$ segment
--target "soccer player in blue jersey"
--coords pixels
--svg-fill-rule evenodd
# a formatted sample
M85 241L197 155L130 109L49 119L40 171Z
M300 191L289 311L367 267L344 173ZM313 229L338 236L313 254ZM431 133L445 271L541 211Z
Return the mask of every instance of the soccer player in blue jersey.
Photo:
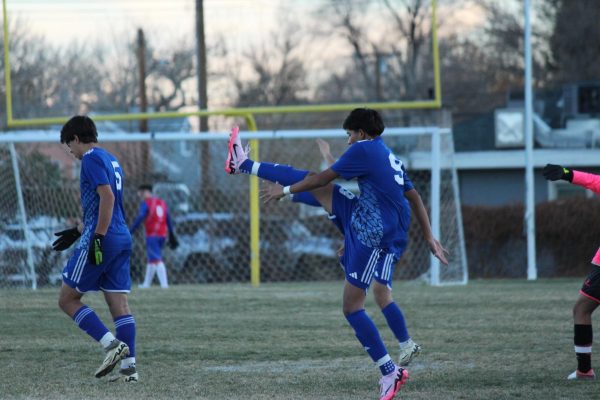
M142 200L138 213L130 229L130 233L133 234L141 223L144 222L146 240L147 262L145 277L144 282L138 287L145 288L150 288L155 273L157 274L161 288L165 289L168 288L168 282L166 268L162 258L162 249L165 243L168 233L168 244L171 249L175 249L179 246L173 227L171 219L166 202L152 194L152 185L148 184L143 184L138 187L138 194Z
M310 191L328 213L335 215L344 233L344 252L342 258L346 279L343 296L343 312L360 342L381 371L380 390L380 400L391 400L408 378L408 371L396 366L389 355L376 327L364 309L366 290L372 285L375 298L392 330L398 336L400 310L391 297L391 279L394 266L402 254L407 244L410 210L407 199L416 206L415 213L431 252L446 265L445 249L432 235L427 214L419 195L410 182L403 165L383 142L381 138L384 128L382 119L376 111L364 108L352 110L342 126L347 131L349 148L331 167L320 173L311 173L285 166L274 180L287 186L271 185L260 196L267 202L280 199L287 195ZM248 159L239 139L238 131L234 130L230 138L225 170L230 173L248 173L258 175L261 164ZM331 182L339 176L345 179L357 179L361 193L358 197L344 190L335 190Z
M105 348L106 356L94 375L99 378L109 374L117 363L121 361L120 373L109 380L124 382L138 382L135 360L135 345L136 325L128 305L127 294L130 290L130 257L132 250L132 240L124 217L123 200L123 171L116 158L98 145L97 132L94 122L88 116L74 116L62 127L60 140L81 163L80 180L80 197L83 214L83 224L57 233L58 238L53 244L53 250L64 251L80 238L76 249L63 270L63 282L59 296L59 306L83 330ZM116 332L116 337L108 329L93 310L80 301L85 293L99 290L104 291L104 297L114 321Z
M401 366L408 366L413 359L421 353L421 346L413 341L408 332L403 314L399 306L392 320L388 320L392 329L396 335L400 349L398 363ZM281 178L281 171L290 167L264 163L260 163L262 168L258 168L257 175L264 179L276 181ZM409 196L407 198L411 204L411 207L417 215L423 215L425 219L418 219L424 222L423 232L427 232L429 228L429 221L426 214L419 214L426 209L422 203L420 196ZM319 201L309 192L300 192L290 196L292 202L302 203L310 206L321 207ZM330 147L328 143L321 139L317 139L317 143L321 154L328 166L334 165L335 160L330 151ZM329 213L328 217L333 224L344 234L344 230L339 218L335 215ZM333 184L333 191L345 191L339 184ZM343 247L338 252L341 258L343 254ZM353 193L347 193L347 197L354 197ZM385 310L386 305L383 305L382 310Z

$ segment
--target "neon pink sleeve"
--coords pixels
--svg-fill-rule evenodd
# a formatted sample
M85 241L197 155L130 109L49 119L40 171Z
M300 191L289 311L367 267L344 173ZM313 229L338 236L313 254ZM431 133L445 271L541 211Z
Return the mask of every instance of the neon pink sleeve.
M600 175L591 174L579 171L573 170L573 178L572 183L586 188L600 195Z

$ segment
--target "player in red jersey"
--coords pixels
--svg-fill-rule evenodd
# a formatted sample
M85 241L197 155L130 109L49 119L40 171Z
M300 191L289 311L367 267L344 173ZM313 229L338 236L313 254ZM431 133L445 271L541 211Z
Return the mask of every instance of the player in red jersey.
M147 264L144 282L138 287L143 288L149 288L156 272L157 273L161 288L168 288L168 282L165 264L162 259L162 249L168 236L168 244L171 249L177 248L179 244L174 232L172 223L166 202L152 194L153 185L147 184L143 184L138 187L138 194L142 200L138 214L130 229L132 235L139 225L144 222L145 229L147 256Z

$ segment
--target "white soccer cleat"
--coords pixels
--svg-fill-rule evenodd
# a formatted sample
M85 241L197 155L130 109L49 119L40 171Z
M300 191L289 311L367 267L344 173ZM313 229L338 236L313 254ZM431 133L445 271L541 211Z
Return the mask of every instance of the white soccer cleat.
M421 346L417 344L411 339L404 345L400 345L399 364L401 366L406 366L416 357L420 354L421 350Z
M119 373L114 375L109 378L109 382L132 383L139 383L139 376L137 372L135 367L130 367L128 368L119 370Z
M406 382L409 377L408 371L403 368L395 367L394 372L388 375L383 376L379 381L380 387L380 400L389 400L393 399L400 389L402 385Z
M104 376L111 372L115 366L121 359L126 358L129 354L129 347L124 343L115 338L106 349L106 355L104 360L102 364L95 373L95 377L99 378Z
M570 380L594 380L596 377L593 369L590 369L588 372L584 373L577 370L568 375L567 379Z
M240 173L239 168L244 161L248 159L247 152L248 154L248 148L244 149L241 142L239 135L239 127L235 126L231 129L230 137L228 143L228 154L225 163L225 171L229 174L236 174Z

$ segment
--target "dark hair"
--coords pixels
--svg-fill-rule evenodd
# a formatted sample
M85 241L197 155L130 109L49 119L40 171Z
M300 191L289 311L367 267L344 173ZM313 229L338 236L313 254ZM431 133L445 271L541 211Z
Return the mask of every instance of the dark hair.
M69 143L75 139L76 135L82 143L98 143L96 127L92 119L86 116L78 115L71 118L61 129L61 143Z
M146 183L142 184L141 183L138 187L138 190L147 190L151 192L152 192L153 188L154 187L150 184Z
M357 131L361 129L370 136L378 136L382 134L385 128L383 121L379 113L373 109L363 108L358 108L351 111L351 112L346 118L343 124L343 129L348 130Z

